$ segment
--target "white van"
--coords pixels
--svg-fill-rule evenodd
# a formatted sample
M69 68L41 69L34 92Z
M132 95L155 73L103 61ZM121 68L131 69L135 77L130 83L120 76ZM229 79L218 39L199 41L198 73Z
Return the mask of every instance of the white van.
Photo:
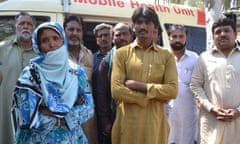
M75 14L79 15L83 18L84 22L84 44L94 52L97 50L97 46L95 42L95 38L92 31L95 26L96 25L103 22L107 23L114 24L118 22L126 22L131 23L131 16L135 8L147 5L153 7L159 16L160 23L163 30L162 37L163 46L169 48L167 32L166 29L171 24L182 24L186 26L189 30L188 37L188 41L187 48L196 52L200 53L205 50L206 41L205 20L205 14L203 9L191 7L187 7L176 5L168 6L164 5L154 4L154 0L133 0L6 0L0 3L0 40L7 38L13 34L14 34L13 26L14 22L14 17L21 11L26 11L33 15L36 19L38 24L47 21L57 21L62 24L66 14Z

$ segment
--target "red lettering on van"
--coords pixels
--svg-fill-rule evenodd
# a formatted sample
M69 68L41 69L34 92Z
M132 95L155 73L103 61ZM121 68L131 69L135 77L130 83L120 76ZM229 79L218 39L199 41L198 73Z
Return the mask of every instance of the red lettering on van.
M144 7L149 6L155 10L157 12L161 12L170 13L170 8L165 6L159 5L148 4L144 3L140 3L136 0L137 1L131 0L130 0L130 4L131 8L136 9L134 8L140 7Z
M182 8L174 6L173 8L175 13L189 16L195 16L193 10L186 8Z
M159 5L155 5L155 10L158 11L163 12L170 13L170 8L165 6Z
M138 1L134 1L130 0L130 4L131 8L136 8L141 6L139 2Z
M125 5L124 1L120 0L74 0L74 2L81 3L96 5L98 4L102 6L107 6L120 7L124 7Z

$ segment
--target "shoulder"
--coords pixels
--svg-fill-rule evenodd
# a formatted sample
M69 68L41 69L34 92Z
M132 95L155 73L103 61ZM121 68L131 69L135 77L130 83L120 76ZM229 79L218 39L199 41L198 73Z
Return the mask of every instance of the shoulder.
M127 46L124 46L118 49L116 49L116 53L127 53L134 48L134 47L130 45L125 45Z
M156 48L160 50L162 52L168 53L172 53L171 49L167 48L157 45L156 44Z
M29 85L33 85L32 80L31 82L32 77L31 79L32 75L32 72L31 74L32 69L30 65L29 65L25 67L20 74L20 75L18 79L18 81L20 81L22 83Z
M70 67L70 71L78 75L82 75L82 74L86 75L84 70L85 69L71 60L69 58L68 61Z
M207 66L209 62L213 62L216 61L216 60L213 55L213 51L212 50L209 50L202 52L198 58L197 61L198 65L206 65Z
M200 54L200 58L208 57L214 55L212 53L214 52L212 50L208 50L206 51L205 51Z
M70 59L68 59L68 64L69 62L70 69L77 70L81 68L81 66L77 64Z
M114 55L117 49L115 48L117 47L114 47L104 56L103 61L109 62Z
M188 50L185 51L186 53L189 57L197 59L199 56L196 52Z
M96 51L93 55L94 57L98 57L100 54L100 50Z
M81 43L81 48L83 51L85 53L93 56L92 51L82 44Z
M131 45L128 45L124 46L118 49L116 49L114 56L114 60L115 58L115 57L121 59L123 59L129 56L132 52L134 48L134 47L131 46Z
M161 56L162 55L169 57L169 56L174 57L173 53L172 53L171 49L167 48L157 45L155 45L155 48Z
M0 41L0 49L3 48L11 46L14 42L14 40L2 40L4 41Z
M21 75L25 77L30 74L31 70L32 69L30 65L26 65L28 66L24 67L23 71L22 69L22 74Z

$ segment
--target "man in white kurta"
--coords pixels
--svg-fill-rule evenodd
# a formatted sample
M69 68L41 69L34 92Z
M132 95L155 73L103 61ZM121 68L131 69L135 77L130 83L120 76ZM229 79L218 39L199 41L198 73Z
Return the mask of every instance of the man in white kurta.
M178 74L178 82L179 86L177 98L175 100L171 100L169 103L170 107L169 112L169 120L170 128L169 143L173 142L177 144L193 144L195 140L196 125L197 119L197 109L195 100L189 87L190 82L193 69L198 56L197 55L197 54L187 50L185 50L185 54L182 56L178 62L176 62Z
M213 31L213 39L216 46L214 49L205 52L201 54L195 67L193 72L192 79L190 86L194 94L198 100L200 104L200 144L239 144L240 142L240 97L240 48L235 44L236 36L237 36L235 23L231 20L226 18L224 19L220 19L213 24L212 33Z
M178 74L178 85L179 85L177 98L174 100L172 100L168 103L169 107L169 119L168 119L170 127L170 132L168 140L169 144L194 144L197 128L196 129L197 115L197 109L196 102L189 87L193 69L197 60L198 55L194 52L187 50L185 46L187 41L187 29L182 25L173 25L168 28L169 42L172 50L175 57Z

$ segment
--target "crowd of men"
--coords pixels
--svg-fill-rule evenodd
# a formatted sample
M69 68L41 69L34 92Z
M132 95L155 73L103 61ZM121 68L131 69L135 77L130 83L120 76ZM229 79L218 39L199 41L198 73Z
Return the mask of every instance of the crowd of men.
M237 37L236 24L230 18L221 18L213 24L212 31L215 47L199 55L186 47L188 31L186 26L175 24L168 27L169 49L159 46L159 38L161 34L160 22L155 11L149 7L139 7L132 14L132 25L120 22L113 26L106 23L98 24L93 30L99 50L93 54L90 48L83 45L83 20L80 16L72 15L67 16L62 24L66 35L69 59L83 68L86 74L88 83L91 88L95 106L95 115L82 125L89 144L212 144L237 144L240 140L238 136L240 129L240 62L240 48L236 41ZM20 12L15 19L16 39L1 41L0 44L0 143L7 144L15 143L15 136L11 119L11 108L13 100L13 93L19 76L22 71L36 55L33 50L32 35L36 25L35 18L26 12Z

